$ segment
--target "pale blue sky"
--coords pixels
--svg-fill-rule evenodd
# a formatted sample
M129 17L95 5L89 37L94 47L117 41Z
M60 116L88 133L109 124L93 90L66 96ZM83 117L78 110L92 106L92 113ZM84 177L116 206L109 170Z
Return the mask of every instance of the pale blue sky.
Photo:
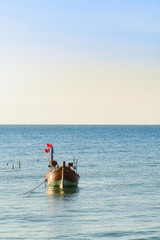
M97 1L91 0L60 0L54 1L24 0L0 0L0 124L10 123L17 124L104 124L160 124L160 113L159 109L160 101L160 0L116 0Z

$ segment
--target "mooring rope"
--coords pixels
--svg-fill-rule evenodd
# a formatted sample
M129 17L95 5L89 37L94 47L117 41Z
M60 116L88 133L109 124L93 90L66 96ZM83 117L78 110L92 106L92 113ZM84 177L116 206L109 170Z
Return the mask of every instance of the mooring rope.
M46 180L47 179L43 180L43 182L42 182L36 187L29 191L22 193L16 195L23 195L29 193L33 191L42 185Z
M45 182L47 181L50 176L50 174L55 170L53 170L47 175L49 175L46 179L46 175L45 178L43 181L44 182L42 182L37 186L29 191L22 193L16 195L22 195L32 192L39 187Z

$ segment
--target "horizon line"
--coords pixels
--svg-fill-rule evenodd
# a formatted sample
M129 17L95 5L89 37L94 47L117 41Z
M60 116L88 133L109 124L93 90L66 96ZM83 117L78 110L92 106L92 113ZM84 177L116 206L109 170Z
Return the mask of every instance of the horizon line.
M72 123L74 124L70 123L64 123L60 124L56 123L52 123L48 124L44 123L45 124L39 123L0 123L0 126L10 126L8 125L17 126L46 126L44 125L53 126L73 126L71 125L76 126L97 126L95 125L100 126L128 126L126 125L131 126L159 126L160 124L160 123L136 123L138 124L132 123L107 123L109 124L101 123Z

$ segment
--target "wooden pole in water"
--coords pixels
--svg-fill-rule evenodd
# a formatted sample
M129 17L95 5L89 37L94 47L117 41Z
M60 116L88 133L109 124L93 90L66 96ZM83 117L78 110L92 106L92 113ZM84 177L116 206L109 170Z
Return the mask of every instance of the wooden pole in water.
M62 168L62 188L64 188L64 173L65 161L63 161Z
M19 169L20 167L20 160L19 162Z

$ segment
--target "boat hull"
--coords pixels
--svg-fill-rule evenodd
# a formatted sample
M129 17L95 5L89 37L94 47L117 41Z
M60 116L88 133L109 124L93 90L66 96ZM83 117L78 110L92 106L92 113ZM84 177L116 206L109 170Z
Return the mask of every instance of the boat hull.
M58 187L62 188L67 187L74 187L78 186L79 179L80 177L75 171L70 168L65 166L64 168L63 166L56 169L51 172L49 172L46 176L47 181L49 186L54 187Z
M48 185L51 187L75 187L79 185L77 183L65 180L64 181L62 184L62 180L58 180L56 181L50 182Z

